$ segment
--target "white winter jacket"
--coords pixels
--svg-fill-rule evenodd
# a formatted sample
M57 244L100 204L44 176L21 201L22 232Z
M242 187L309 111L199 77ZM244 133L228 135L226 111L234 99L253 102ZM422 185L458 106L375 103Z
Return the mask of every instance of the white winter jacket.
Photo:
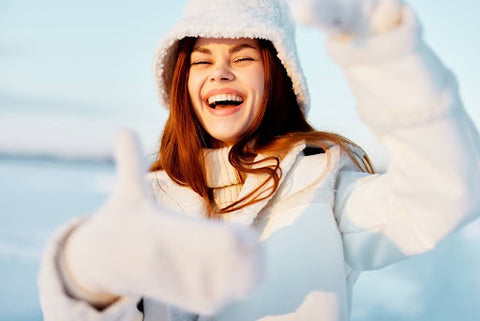
M293 147L281 162L282 176L280 186L274 195L265 200L232 213L230 221L253 226L259 230L266 250L267 268L266 280L245 300L231 304L211 318L220 321L295 321L304 320L345 321L349 319L351 289L360 271L379 268L398 260L430 250L450 233L475 218L480 206L480 199L477 194L480 189L480 141L476 130L462 107L454 77L423 42L419 26L411 10L406 7L402 25L389 33L359 42L343 43L330 41L327 48L343 69L356 96L360 114L389 153L389 166L384 174L371 175L358 171L338 147L332 147L324 153L306 156L302 152L306 146L301 143ZM66 229L60 231L47 249L40 278L41 301L46 321L60 320L93 321L174 320L169 307L144 297L142 314L137 307L140 297L126 297L100 313L86 303L72 299L65 294L53 260ZM159 202L176 212L192 216L202 216L204 207L201 198L190 189L175 185L163 171L151 174L160 184L154 184L154 193ZM248 175L240 196L257 187L263 178Z

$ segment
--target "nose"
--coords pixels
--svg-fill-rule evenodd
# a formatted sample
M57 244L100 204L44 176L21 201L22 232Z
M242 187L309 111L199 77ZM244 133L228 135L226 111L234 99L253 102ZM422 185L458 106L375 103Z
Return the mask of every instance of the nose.
M218 62L214 64L212 71L210 75L210 80L213 81L219 81L223 82L227 81L231 81L235 79L235 76L230 67L227 63L223 62Z

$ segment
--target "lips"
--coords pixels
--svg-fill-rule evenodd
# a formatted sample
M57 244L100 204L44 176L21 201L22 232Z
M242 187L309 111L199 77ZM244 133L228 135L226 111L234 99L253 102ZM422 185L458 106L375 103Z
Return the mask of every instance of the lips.
M245 100L245 95L238 91L228 88L224 88L222 89L215 89L208 92L204 99L207 105L212 109L216 109L217 107L221 108L236 107L240 106Z
M211 96L210 96L207 101L209 106L214 109L218 106L223 107L233 106L237 106L243 103L244 99L244 98L238 95L230 94L219 94Z

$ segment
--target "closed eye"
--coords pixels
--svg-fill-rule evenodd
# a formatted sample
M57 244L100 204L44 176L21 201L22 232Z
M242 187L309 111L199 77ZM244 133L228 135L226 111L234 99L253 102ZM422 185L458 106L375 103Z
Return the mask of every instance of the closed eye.
M211 62L206 60L199 60L197 61L192 61L191 63L192 67L194 65L202 65L211 64Z
M251 57L239 57L237 58L236 58L232 61L235 63L239 63L247 61L254 61L255 59Z

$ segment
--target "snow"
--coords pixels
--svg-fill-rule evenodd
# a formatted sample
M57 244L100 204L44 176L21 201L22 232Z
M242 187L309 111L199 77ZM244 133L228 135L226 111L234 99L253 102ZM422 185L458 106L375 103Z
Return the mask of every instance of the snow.
M56 227L62 222L73 216L89 213L101 204L105 197L106 187L113 177L113 167L107 163L79 162L65 162L42 159L0 158L0 189L2 213L0 219L0 320L20 320L25 321L42 320L38 299L36 280L42 250L48 238Z
M102 117L73 112L53 113L42 110L21 112L15 111L4 111L0 109L0 156L30 158L37 157L70 160L113 161L113 139L116 131L121 127L134 127L141 137L150 154L154 152L158 134L161 122L155 122L155 117L146 118L136 117L129 115L123 117L106 115Z

